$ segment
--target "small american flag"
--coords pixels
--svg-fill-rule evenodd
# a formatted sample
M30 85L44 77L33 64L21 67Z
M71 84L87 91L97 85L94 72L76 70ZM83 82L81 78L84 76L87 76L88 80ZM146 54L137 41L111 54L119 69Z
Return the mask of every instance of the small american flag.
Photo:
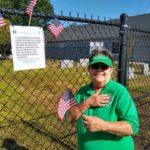
M26 12L25 12L27 16L30 16L32 13L33 9L35 6L37 2L37 0L30 0L29 4L26 8Z
M54 18L53 22L50 24L48 28L50 33L51 33L54 38L57 38L60 34L62 31L64 27L63 26L57 18Z
M57 112L60 119L63 120L63 119L65 115L66 111L75 105L77 105L77 104L76 100L75 100L73 95L70 89L66 90L60 99L58 106L58 108Z
M6 24L0 12L0 27L2 27L6 26Z

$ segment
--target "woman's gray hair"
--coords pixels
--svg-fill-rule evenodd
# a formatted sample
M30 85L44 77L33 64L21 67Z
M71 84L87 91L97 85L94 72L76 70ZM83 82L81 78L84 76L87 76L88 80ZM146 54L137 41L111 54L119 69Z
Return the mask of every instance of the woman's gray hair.
M99 47L101 48L96 48L92 50L89 56L89 59L95 55L96 54L102 54L108 56L113 62L113 57L111 52L107 49L104 47Z

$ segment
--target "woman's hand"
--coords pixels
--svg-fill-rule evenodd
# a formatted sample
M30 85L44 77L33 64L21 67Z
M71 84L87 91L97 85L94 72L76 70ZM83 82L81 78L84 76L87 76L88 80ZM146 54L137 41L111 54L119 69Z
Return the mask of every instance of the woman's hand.
M107 105L108 101L109 103L110 96L106 94L103 94L99 95L99 92L96 92L95 94L91 96L87 99L81 103L72 107L70 110L68 118L68 119L73 125L78 119L78 118L82 116L84 111L91 107L93 107L102 106L102 107Z
M134 134L133 133L133 131L131 125L126 121L116 121L112 122L108 121L105 121L100 118L94 116L90 116L82 115L83 121L85 128L86 128L90 131L92 132L101 131L113 134L120 136L125 136Z
M86 101L87 108L88 107L93 107L102 106L102 107L107 105L109 101L110 97L109 95L105 94L100 94L99 96L99 92L96 92L95 94L89 97Z
M94 132L99 131L103 131L105 127L105 121L97 117L93 116L88 116L84 115L82 116L85 128L87 128L89 131Z

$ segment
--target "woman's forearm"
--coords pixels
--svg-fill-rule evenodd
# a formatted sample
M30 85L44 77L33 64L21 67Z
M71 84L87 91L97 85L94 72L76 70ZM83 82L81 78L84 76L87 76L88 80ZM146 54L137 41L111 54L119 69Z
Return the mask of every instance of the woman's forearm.
M128 122L124 121L111 122L105 121L105 124L103 128L103 131L106 132L118 135L118 136L122 136L131 135L133 134L132 128L130 124Z
M78 118L82 116L84 111L86 111L89 107L89 106L86 101L83 101L83 102L72 107L69 112L68 120L72 123L74 124L78 119Z
M117 122L106 121L102 119L95 116L88 116L84 115L82 116L84 125L89 131L94 132L101 131L114 134L120 136L132 135L133 133L131 125L126 121L115 121Z

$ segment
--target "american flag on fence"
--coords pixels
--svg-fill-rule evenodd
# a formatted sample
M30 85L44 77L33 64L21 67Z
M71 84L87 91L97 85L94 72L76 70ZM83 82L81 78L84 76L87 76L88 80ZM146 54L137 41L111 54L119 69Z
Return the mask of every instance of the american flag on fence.
M0 27L2 27L6 26L6 24L0 12Z
M60 119L63 120L64 117L67 110L71 108L73 106L77 104L76 100L74 98L73 94L69 88L68 90L66 90L60 99L58 106L58 108L57 112Z
M29 4L26 8L26 12L25 12L27 16L30 16L33 10L33 9L35 6L37 2L37 0L30 0L29 3Z
M49 25L48 29L50 33L51 33L54 38L57 38L60 34L62 31L64 27L63 26L57 18L54 18L53 22Z

